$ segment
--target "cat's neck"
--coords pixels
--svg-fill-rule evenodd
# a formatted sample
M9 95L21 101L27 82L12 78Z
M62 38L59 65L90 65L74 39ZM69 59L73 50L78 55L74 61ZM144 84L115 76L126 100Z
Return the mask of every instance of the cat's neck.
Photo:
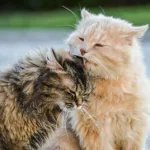
M94 89L96 95L99 96L104 96L109 94L110 93L117 95L119 95L117 96L124 94L122 93L131 94L134 90L135 92L135 86L133 86L137 83L137 79L136 75L129 75L131 76L127 75L128 76L123 75L125 76L117 76L119 77L115 79L117 80L111 79L103 79L99 77L100 78L96 77L93 77L93 81L95 89L95 91Z

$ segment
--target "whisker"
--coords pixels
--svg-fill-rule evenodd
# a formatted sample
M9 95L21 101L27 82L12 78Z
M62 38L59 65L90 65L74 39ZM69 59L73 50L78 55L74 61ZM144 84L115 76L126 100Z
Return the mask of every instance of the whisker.
M67 127L67 122L69 114L66 107L65 109L64 107L63 111L63 115L62 124L62 128L65 129L67 137L68 141L69 139Z
M78 16L71 10L65 6L61 6L70 12L72 13L76 20L77 22L79 20Z
M111 77L111 74L110 73L104 64L103 64L99 62L101 61L97 60L98 59L93 56L92 55L90 59L92 60L101 66L101 69L104 70L105 75L108 75L106 76ZM106 71L107 73L108 74L105 73Z
M59 128L59 124L58 126L60 119L60 117L63 116L63 112L61 112L58 116L56 123L56 128Z
M111 74L110 73L104 64L100 63L98 64L102 67L103 67L104 70L108 73L107 76L111 77Z
M78 4L80 12L82 11L82 9L80 3Z
M80 109L83 114L83 119L87 118L86 117L86 113L83 112L86 112L82 109L84 108Z
M82 110L86 113L93 122L94 124L97 128L100 133L100 129L99 126L96 121L93 117L87 110L83 108Z
M102 10L103 14L107 15L106 14L106 13L102 7L100 6L98 7Z

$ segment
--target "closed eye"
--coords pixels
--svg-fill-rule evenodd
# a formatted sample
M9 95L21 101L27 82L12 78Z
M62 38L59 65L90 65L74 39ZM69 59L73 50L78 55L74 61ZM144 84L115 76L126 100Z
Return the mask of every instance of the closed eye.
M83 102L88 103L89 101L90 100L86 100L88 99L83 98Z
M80 40L83 41L84 41L84 38L79 37Z
M104 45L98 43L93 46L97 47L103 47Z
M66 103L67 108L71 108L75 106L71 103L67 103L66 101L65 105Z
M73 91L69 89L69 93L73 95L77 94Z

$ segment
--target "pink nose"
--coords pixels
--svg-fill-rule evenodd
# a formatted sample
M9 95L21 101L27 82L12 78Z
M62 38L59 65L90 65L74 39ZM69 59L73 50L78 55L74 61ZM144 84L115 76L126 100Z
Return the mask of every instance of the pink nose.
M85 50L81 48L80 51L80 52L82 56L86 53L87 53L86 50Z

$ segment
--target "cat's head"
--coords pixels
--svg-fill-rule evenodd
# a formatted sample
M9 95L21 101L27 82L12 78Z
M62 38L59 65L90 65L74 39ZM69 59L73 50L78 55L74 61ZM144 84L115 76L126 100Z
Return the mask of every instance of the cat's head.
M72 55L79 55L85 58L85 66L89 71L93 75L100 76L103 78L116 78L118 75L123 73L130 64L136 61L138 61L137 58L139 55L138 48L139 50L138 39L138 38L142 37L148 28L148 25L136 27L126 21L119 19L118 19L111 17L105 16L101 14L98 15L92 14L84 9L83 9L81 13L82 18L78 25L76 30L71 34L70 35L66 41L69 47L69 50Z
M55 52L56 51L52 50L52 53L48 51L49 52L43 52L39 54L36 55L39 57L28 57L26 61L23 61L23 66L19 67L20 68L24 70L22 71L21 72L21 76L23 84L21 84L22 89L23 87L23 92L29 97L29 101L26 105L25 103L26 108L30 111L31 110L40 111L41 114L46 112L44 111L47 110L51 110L56 107L57 109L57 106L62 109L71 109L76 108L78 109L85 105L89 102L88 97L92 90L92 86L88 76L84 69L82 59L80 58L72 57L66 52L64 50ZM21 104L22 106L22 100L21 102L20 100Z
M75 57L71 57L67 52L63 51L59 51L55 52L52 48L52 52L55 59L57 63L58 67L59 69L54 71L56 74L57 72L57 76L60 80L61 81L53 84L57 84L58 92L57 90L59 96L63 98L60 101L58 101L58 105L60 105L60 107L71 108L81 108L81 106L86 105L89 101L88 102L88 97L90 94L92 90L92 85L89 79L89 77L83 65L83 61L82 58ZM59 94L59 88L61 89Z

